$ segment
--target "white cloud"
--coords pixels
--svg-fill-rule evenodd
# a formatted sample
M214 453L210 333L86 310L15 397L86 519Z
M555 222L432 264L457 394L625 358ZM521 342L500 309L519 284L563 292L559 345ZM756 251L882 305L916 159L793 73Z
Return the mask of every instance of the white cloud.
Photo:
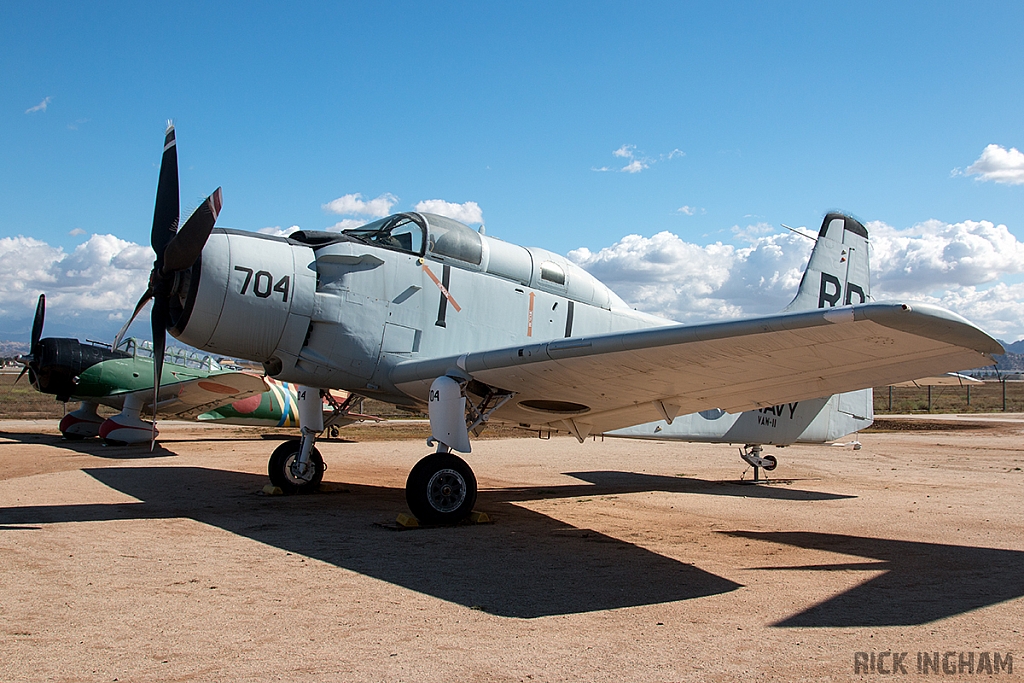
M595 253L583 248L569 252L568 257L592 273L638 309L684 322L696 322L773 312L782 309L793 297L811 246L808 241L792 235L774 235L760 238L747 248L717 242L704 246L688 243L670 232L661 232L649 238L636 235L626 236L618 242Z
M328 231L338 232L345 230L359 227L366 224L366 220L354 219L344 219L325 229Z
M49 104L52 100L52 97L47 96L38 104L27 109L24 113L29 114L37 112L45 112Z
M866 226L871 237L872 267L878 288L896 295L922 293L993 283L1004 275L1024 273L1024 245L1003 225L995 225L988 221L968 221L952 224L930 220L901 231L879 221L869 222Z
M582 247L567 256L610 286L631 305L640 310L688 323L773 313L782 309L794 297L813 243L793 233L772 233L773 227L760 223L744 227L734 226L731 232L748 246L724 244L696 245L665 231L648 238L632 234L596 252ZM985 221L968 221L952 224L931 220L900 231L878 221L866 224L871 238L872 294L876 300L901 300L934 303L961 314L990 333L1012 341L1024 337L1024 284L1006 283L1024 273L1024 246L1004 226Z
M0 239L0 286L6 294L0 302L0 317L20 318L32 315L39 293L47 294L47 318L54 316L73 321L77 320L83 327L82 334L98 334L95 321L121 319L130 312L146 287L154 256L152 248L122 240L112 235L93 235L70 253L33 238L21 236Z
M449 217L467 224L478 224L483 223L482 210L476 202L470 201L460 204L437 199L418 202L413 209L418 212L433 213Z
M271 226L262 228L257 231L258 233L276 236L287 236L301 229L298 225L294 225L287 228L282 228L279 226Z
M692 207L688 205L684 205L677 210L677 212L684 214L688 216L691 216L695 215L698 209L696 207Z
M776 232L776 228L768 223L761 222L754 224L749 224L742 227L736 225L731 228L731 232L743 241L753 243L762 237Z
M624 144L611 153L616 157L629 160L627 164L619 169L620 172L635 174L647 169L659 161L669 160L684 156L686 154L677 148L666 154L661 154L654 158L637 153L636 145L630 144ZM594 172L608 172L610 168L606 166L591 168Z
M71 236L78 236L86 234L85 230L81 228L76 228L71 230L68 234Z
M981 151L981 156L964 171L964 175L977 175L979 180L989 180L1006 185L1024 185L1024 154L1015 147L1007 149L998 145L990 145ZM959 171L955 170L952 175L959 175Z
M391 211L391 207L398 201L398 197L386 192L373 200L363 200L361 193L354 193L345 195L322 205L323 210L340 215L363 215L377 218L387 216Z

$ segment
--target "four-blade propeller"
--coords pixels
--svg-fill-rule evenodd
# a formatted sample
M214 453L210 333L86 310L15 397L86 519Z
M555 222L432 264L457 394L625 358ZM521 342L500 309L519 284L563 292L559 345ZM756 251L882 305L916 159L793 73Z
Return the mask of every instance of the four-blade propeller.
M176 273L187 270L197 261L212 230L222 206L222 188L217 188L193 213L179 230L179 206L178 169L174 126L168 124L160 170L151 236L151 243L156 255L148 286L131 315L114 340L114 349L119 345L129 326L144 306L152 299L153 305L151 317L154 359L153 432L151 448L155 442L157 405L166 343L166 331L171 325L171 298L174 294Z

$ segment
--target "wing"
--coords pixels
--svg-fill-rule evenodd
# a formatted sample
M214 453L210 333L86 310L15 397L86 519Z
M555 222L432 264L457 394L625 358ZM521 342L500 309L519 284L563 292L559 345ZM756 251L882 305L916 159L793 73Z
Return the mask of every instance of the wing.
M488 385L516 393L493 417L531 425L563 425L580 436L712 408L738 412L991 364L991 354L1003 353L1001 345L962 317L935 306L879 303L834 308L693 326L682 325L554 341L424 361L412 361L395 366L390 376L395 385L408 394L425 399L431 380L455 368Z
M242 372L225 372L212 374L206 377L189 379L177 383L161 386L159 408L161 415L191 420L214 408L255 395L265 392L268 388L262 377ZM152 388L147 388L120 395L125 396L130 393L139 394L148 406L152 404Z

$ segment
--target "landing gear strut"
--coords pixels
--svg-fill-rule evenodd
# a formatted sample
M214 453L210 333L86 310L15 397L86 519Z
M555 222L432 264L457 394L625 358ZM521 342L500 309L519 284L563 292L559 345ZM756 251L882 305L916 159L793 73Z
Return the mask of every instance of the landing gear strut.
M761 456L762 450L761 444L747 444L740 452L741 458L754 468L754 475L753 479L750 483L758 484L768 481L760 477L760 469L767 471L773 471L777 466L777 459L771 455Z
M301 439L287 441L279 446L271 456L268 466L268 473L273 485L280 488L284 494L298 494L315 492L319 486L326 468L322 456L314 446L317 437L324 429L323 411L320 391L314 387L298 386L296 394L296 404L299 416ZM347 409L349 402L338 406L335 400L330 403L334 409L331 420L336 419L339 411Z
M454 524L469 516L477 499L477 482L470 466L451 451L470 452L469 432L478 435L485 426L490 415L512 397L512 393L492 388L453 372L454 376L448 375L436 378L430 387L428 407L432 436L427 442L428 446L436 446L436 452L420 460L411 471L406 484L406 501L414 516L421 522L434 525ZM471 393L481 398L478 402L471 401L466 393Z

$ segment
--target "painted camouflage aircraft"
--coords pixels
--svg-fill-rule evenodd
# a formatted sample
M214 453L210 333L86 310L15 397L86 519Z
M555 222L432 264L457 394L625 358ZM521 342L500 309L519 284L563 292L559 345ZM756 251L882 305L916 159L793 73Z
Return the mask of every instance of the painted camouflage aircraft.
M769 316L687 326L634 311L601 282L562 256L543 249L523 247L484 235L450 218L418 212L399 213L341 233L304 231L278 237L214 227L223 199L219 188L179 228L176 131L167 127L151 236L156 259L147 289L135 311L153 299L154 385L158 387L167 332L195 348L262 363L269 376L308 387L298 393L302 438L273 453L268 468L272 482L290 482L297 491L316 488L324 466L313 445L322 427L318 396L321 390L342 389L398 405L427 408L435 451L413 466L405 490L411 511L424 523L451 523L468 516L476 499L476 481L470 466L453 452L470 453L470 437L493 419L530 428L564 430L582 441L587 435L716 408L731 413L787 404L990 363L1003 348L991 337L953 312L925 304L870 302L857 273L866 273L865 228L851 217L828 215L818 236L819 251L834 264L804 276L796 302L811 298L816 304ZM851 273L844 281L831 274L844 268Z
M98 436L111 443L136 443L150 440L154 425L141 419L141 413L152 412L153 349L151 342L130 338L115 347L94 343L84 343L72 338L41 337L45 312L45 296L40 294L33 326L30 354L19 358L25 366L18 380L27 373L33 386L40 392L55 395L59 401L80 400L80 407L64 416L58 428L66 439L78 439ZM297 427L296 387L290 384L222 367L213 358L173 347L164 353L159 409L173 417L240 425L283 427ZM353 401L346 402L347 395L335 393L325 399L325 418L330 425L341 426L365 417L348 413ZM117 414L106 419L96 413L100 404L120 410Z

